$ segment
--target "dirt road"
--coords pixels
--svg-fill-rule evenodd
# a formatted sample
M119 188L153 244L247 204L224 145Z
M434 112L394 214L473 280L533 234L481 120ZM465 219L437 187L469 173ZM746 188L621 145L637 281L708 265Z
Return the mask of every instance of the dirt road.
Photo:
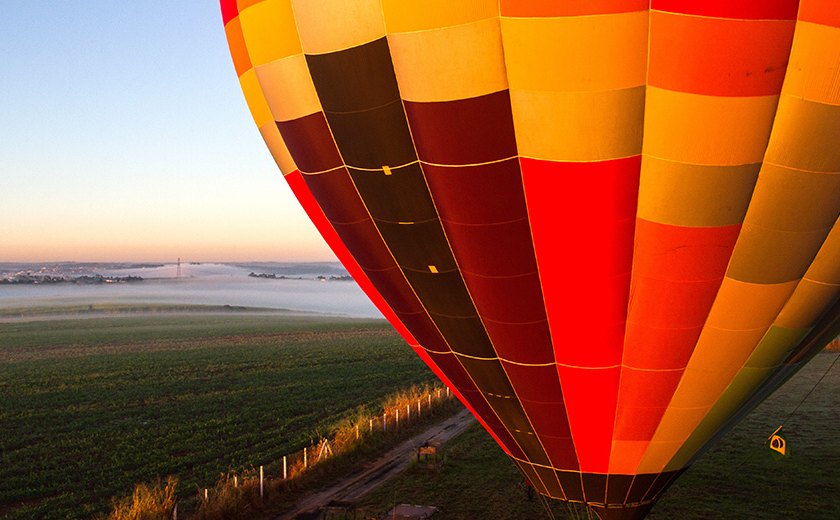
M298 502L292 510L275 518L275 520L292 520L302 514L311 519L310 515L333 500L354 502L381 485L407 468L415 455L417 447L426 442L442 444L466 430L475 420L467 409L449 418L410 438L388 452L381 458L371 463L360 472L347 477L326 489L315 493Z

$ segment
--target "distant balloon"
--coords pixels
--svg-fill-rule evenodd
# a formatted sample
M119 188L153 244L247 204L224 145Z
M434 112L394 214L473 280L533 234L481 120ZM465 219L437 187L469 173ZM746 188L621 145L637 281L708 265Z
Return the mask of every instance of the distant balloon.
M563 500L588 503L604 518L642 518L665 489L703 451L840 332L840 87L840 13L834 0L568 0L423 0L222 0L222 14L234 64L253 117L292 190L331 247L367 294L418 354L467 405L540 493Z

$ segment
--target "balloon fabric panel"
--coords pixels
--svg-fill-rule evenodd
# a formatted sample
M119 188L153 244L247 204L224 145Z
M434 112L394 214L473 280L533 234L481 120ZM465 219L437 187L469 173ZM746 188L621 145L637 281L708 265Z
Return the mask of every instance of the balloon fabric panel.
M603 518L640 518L688 465L840 331L840 235L837 230L840 194L840 89L837 84L840 19L831 1L817 0L651 2L636 0L408 3L394 0L222 0L222 16L236 72L259 130L299 201L349 272L415 351L462 400L540 492L559 499L590 503Z

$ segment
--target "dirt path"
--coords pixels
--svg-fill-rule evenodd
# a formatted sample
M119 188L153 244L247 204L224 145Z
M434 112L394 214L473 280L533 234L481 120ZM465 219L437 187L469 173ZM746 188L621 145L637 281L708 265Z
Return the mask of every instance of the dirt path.
M410 438L388 452L381 458L371 463L360 472L349 476L322 491L312 494L298 502L292 510L277 517L273 520L293 520L299 515L310 515L333 500L348 501L355 501L375 489L407 468L416 452L417 447L426 442L442 444L464 431L473 423L474 419L467 409Z

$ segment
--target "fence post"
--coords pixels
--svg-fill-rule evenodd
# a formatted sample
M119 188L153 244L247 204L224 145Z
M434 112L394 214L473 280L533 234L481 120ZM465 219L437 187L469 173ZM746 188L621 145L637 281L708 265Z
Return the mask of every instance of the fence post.
M355 426L356 439L358 440L359 438L359 427L358 422Z
M173 509L173 520L177 520L178 515L177 511L178 507L177 501Z
M234 476L234 487L237 488L238 486L238 476Z
M369 428L372 433L373 430L373 418L369 419Z
M421 412L421 399L418 399L417 407L417 411L418 415L419 416Z
M446 390L447 398L451 397L450 396L450 390L448 386L447 385Z
M395 430L398 430L399 422L399 409L397 409L396 412L395 416L396 418L395 426Z
M308 468L307 449L307 447L304 447L303 456L304 463L304 467L305 469Z
M410 403L406 405L406 408L407 414L406 420L410 420Z
M284 455L283 458L283 479L286 480L287 480L287 456Z
M387 412L383 413L383 432L385 432L387 428L386 420L387 414Z
M204 488L204 498L205 502L208 501L208 488Z
M264 472L262 464L260 467L260 495L261 499L263 498L264 494Z
M428 399L428 404L430 410L431 408L431 393L430 393L427 395Z

